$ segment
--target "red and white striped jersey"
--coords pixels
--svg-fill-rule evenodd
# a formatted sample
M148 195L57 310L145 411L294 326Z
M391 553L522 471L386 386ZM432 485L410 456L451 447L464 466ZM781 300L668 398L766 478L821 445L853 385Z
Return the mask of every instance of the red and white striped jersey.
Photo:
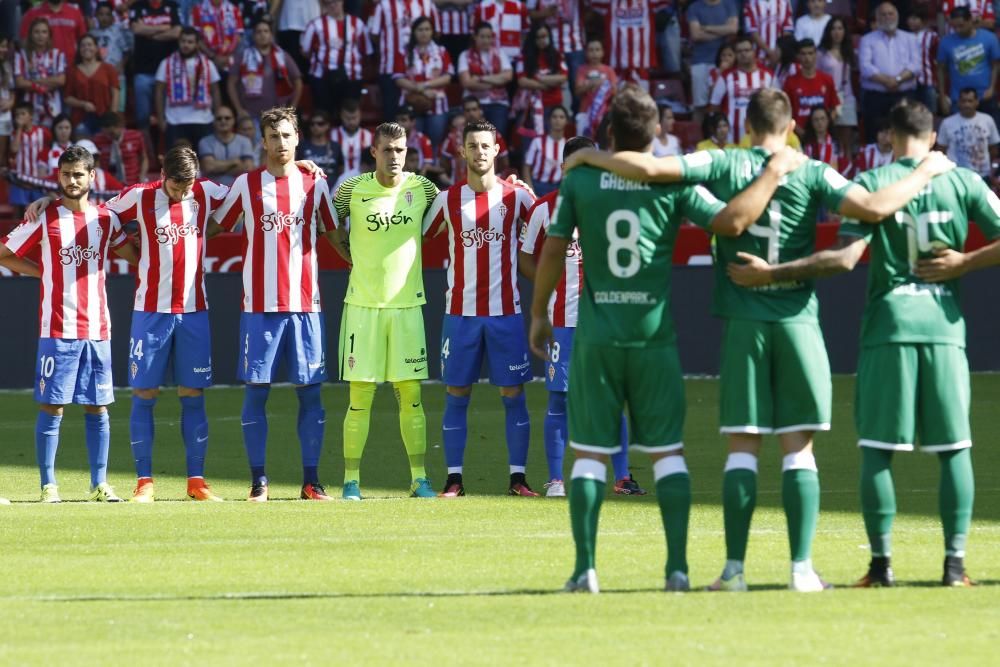
M14 132L20 135L20 145L15 157L15 171L22 174L44 178L50 173L41 169L40 164L46 164L47 170L46 148L51 141L51 133L47 128L37 125L26 131Z
M879 148L877 143L872 143L861 148L858 154L856 162L856 169L858 173L890 164L894 161L893 152L891 148L888 152L883 153Z
M710 104L714 106L720 106L726 115L730 125L729 143L739 143L745 133L745 117L750 98L755 90L772 86L773 76L769 70L759 67L750 73L738 68L732 68L723 73L712 88L710 99Z
M361 127L352 135L347 133L343 127L339 126L331 130L331 139L341 145L345 165L341 178L349 177L360 173L360 169L362 152L368 150L373 144L373 135L371 131Z
M839 144L833 140L832 135L828 134L823 140L817 143L806 143L803 148L805 154L809 157L825 163L840 172L847 171L850 165L845 156L841 151Z
M547 183L556 183L561 182L562 175L561 166L566 138L556 140L546 134L545 136L533 138L525 155L525 163L531 165L531 176L533 181L539 181Z
M980 19L985 20L995 20L996 16L993 0L942 0L938 12L945 17L947 26L950 13L957 7L968 7L974 20ZM949 25L946 29L949 33L952 31Z
M925 29L915 34L919 46L920 60L921 67L916 73L917 84L924 86L931 86L935 85L935 78L936 74L935 69L937 56L937 52L940 38L936 31Z
M44 52L34 52L29 56L27 52L20 50L15 53L14 64L14 76L26 78L30 83L40 79L66 74L67 61L64 53L58 49L54 48ZM63 109L61 87L45 92L29 91L24 93L24 99L33 105L35 122L39 123L53 118L61 113Z
M434 153L433 146L428 136L418 130L414 130L413 132L409 132L407 138L407 148L416 150L418 157L418 168L422 169L426 166L436 164L436 159Z
M24 222L2 239L2 243L17 256L23 257L39 246L41 281L39 317L41 338L106 340L110 338L111 328L105 284L105 277L110 251L128 242L117 215L101 207L89 206L86 211L74 212L62 207L60 200L49 205L34 222Z
M59 158L71 144L62 145L54 141L45 155L45 161L49 170L52 172L58 172L58 162Z
M578 240L577 230L574 229L573 239L567 247L564 272L548 304L549 317L553 327L576 327L577 321L579 300L583 283L583 259ZM545 239L555 207L559 191L554 191L537 200L529 214L529 221L522 234L521 251L533 255L540 251Z
M309 75L319 79L328 71L344 68L349 80L362 80L362 66L364 58L373 54L374 50L364 21L352 15L346 15L344 19L338 20L326 15L312 19L300 37L300 46L303 51L310 54L310 62Z
M495 34L497 48L513 62L522 57L522 38L530 26L530 20L526 5L518 0L483 0L473 9L473 25L486 21L492 26Z
M466 36L470 35L472 29L470 12L468 7L461 7L449 4L448 8L438 8L438 22L439 26L438 33L441 35L457 35Z
M431 42L426 48L414 48L412 62L405 62L405 77L416 82L424 82L442 76L443 74L454 75L454 68L450 55L446 49L435 42ZM448 110L448 101L446 92L441 88L436 89L428 89L426 93L434 99L434 106L430 113L435 114L445 114ZM405 91L400 90L400 107L405 104Z
M321 312L316 244L318 236L336 227L336 215L326 180L316 177L300 168L285 177L274 177L263 167L237 177L226 198L214 216L223 228L232 231L240 216L244 214L243 275L243 311L256 313L271 312Z
M608 64L620 73L626 70L647 70L656 66L657 58L655 43L655 12L670 4L665 0L593 0L592 9L604 15L607 37L606 45L609 50Z
M208 309L204 284L205 235L207 220L222 203L229 189L205 179L198 179L187 197L179 202L171 201L162 187L161 181L133 186L104 205L126 222L138 221L140 249L134 311L168 313L188 313Z
M527 0L526 5L529 11L535 11L555 6L557 10L555 14L544 19L545 24L550 28L552 43L556 50L564 55L571 52L584 50L580 0Z
M514 71L511 62L502 49L492 48L487 52L481 52L473 48L462 52L459 57L457 73L467 72L474 76L494 75L509 70ZM464 89L464 94L476 97L483 104L500 104L509 105L510 101L508 95L507 86L494 86L486 90L476 90Z
M446 312L451 315L470 316L496 316L520 313L520 302L517 275L518 238L521 224L526 221L535 199L529 191L498 178L494 186L487 192L474 192L468 184L455 185L439 194L425 217L425 229L438 229L442 222L447 222L449 241L448 289L446 295Z
M377 37L379 44L379 74L403 74L406 70L405 53L410 37L412 23L421 16L426 16L432 19L436 28L438 24L437 9L431 0L381 0L377 5L368 23L369 34Z
M789 0L747 0L743 8L745 29L747 33L758 33L770 50L775 48L778 39L786 32L794 32L793 14ZM758 50L758 58L765 58L766 54Z

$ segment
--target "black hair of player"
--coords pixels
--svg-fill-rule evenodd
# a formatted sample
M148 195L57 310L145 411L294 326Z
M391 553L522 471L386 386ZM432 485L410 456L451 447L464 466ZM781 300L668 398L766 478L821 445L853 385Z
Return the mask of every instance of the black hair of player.
M896 135L907 137L923 137L929 135L934 130L934 116L923 103L908 99L903 99L892 108L889 115L890 126Z
M88 172L95 170L95 161L93 156L88 149L78 145L72 145L65 150L60 156L58 160L58 165L60 169L66 164L74 164L81 163Z
M488 121L484 120L477 120L466 124L463 130L463 145L466 138L469 134L477 132L488 132L492 133L495 142L498 133L496 127Z
M585 136L576 136L567 140L564 145L563 154L563 159L564 161L572 154L580 150L588 148L596 148L597 145L595 141Z

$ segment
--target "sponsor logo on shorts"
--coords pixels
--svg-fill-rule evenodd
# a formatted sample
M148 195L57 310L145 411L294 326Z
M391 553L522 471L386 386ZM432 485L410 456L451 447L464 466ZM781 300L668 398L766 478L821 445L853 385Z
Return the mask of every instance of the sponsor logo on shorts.
M96 389L99 390L109 390L113 387L111 383L97 383L96 385Z
M464 230L461 234L464 247L474 247L481 248L486 245L504 241L506 237L503 232L491 229L484 230L479 228Z
M425 355L418 357L408 357L404 359L404 363L409 364L418 364L426 362L426 356Z
M132 378L134 379L137 375L138 371L138 367L136 362L133 361L130 365L130 373Z
M312 370L322 369L326 363L322 362L318 362L320 363L309 363L308 366L309 369Z
M212 370L210 365L206 367L195 367L191 370L195 373L211 373Z
M509 371L522 371L528 369L530 366L530 362L527 357L526 353L522 364L512 365L514 364L509 365Z
M183 238L196 236L200 235L200 230L196 227L190 224L177 225L170 224L156 228L155 233L157 242L162 245L173 245Z
M39 392L44 395L46 384L45 380L44 378L40 378L39 383Z
M355 366L356 361L353 355L352 355L348 357L348 366L350 370L353 370Z

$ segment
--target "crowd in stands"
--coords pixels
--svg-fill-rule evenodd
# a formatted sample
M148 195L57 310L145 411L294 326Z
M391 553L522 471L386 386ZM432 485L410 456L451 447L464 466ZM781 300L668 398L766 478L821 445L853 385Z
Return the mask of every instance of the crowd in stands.
M302 112L300 157L314 160L335 180L370 168L371 128L385 120L398 120L409 129L409 166L444 187L462 179L461 128L471 119L486 118L501 131L503 170L515 170L541 194L558 187L564 142L575 134L601 138L601 120L618 88L634 84L650 89L662 109L661 130L654 147L656 155L748 144L744 109L753 90L768 86L783 88L793 101L797 127L789 142L848 175L892 161L885 120L892 105L904 96L921 100L940 116L939 143L959 165L971 167L994 185L998 155L996 86L1000 59L993 0L741 0L212 0L45 0L35 3L0 0L0 14L21 17L0 27L0 166L11 178L10 203L21 206L34 198L38 180L51 179L58 154L74 141L90 140L108 177L126 185L156 176L159 155L178 142L188 142L200 154L203 175L225 184L261 163L260 111L278 105L292 105Z

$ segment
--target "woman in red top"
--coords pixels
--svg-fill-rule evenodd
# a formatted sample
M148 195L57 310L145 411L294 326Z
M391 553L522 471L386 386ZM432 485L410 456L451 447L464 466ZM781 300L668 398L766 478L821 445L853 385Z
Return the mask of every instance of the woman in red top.
M451 58L447 50L436 42L433 22L430 18L421 16L413 22L406 52L406 73L395 81L401 92L400 106L412 106L417 114L416 120L418 129L427 135L434 145L438 145L444 138L447 127L448 100L445 88L451 81L454 70Z
M544 23L535 23L524 42L523 59L516 64L518 91L514 104L514 111L520 118L523 113L522 131L529 136L545 136L545 111L563 105L563 86L568 78L568 71L563 57L553 45L549 26Z
M65 90L65 104L72 109L72 119L79 132L91 135L96 134L100 129L100 117L109 111L118 109L120 90L119 73L112 64L102 62L98 45L94 37L86 35L78 41L75 62L68 72Z

